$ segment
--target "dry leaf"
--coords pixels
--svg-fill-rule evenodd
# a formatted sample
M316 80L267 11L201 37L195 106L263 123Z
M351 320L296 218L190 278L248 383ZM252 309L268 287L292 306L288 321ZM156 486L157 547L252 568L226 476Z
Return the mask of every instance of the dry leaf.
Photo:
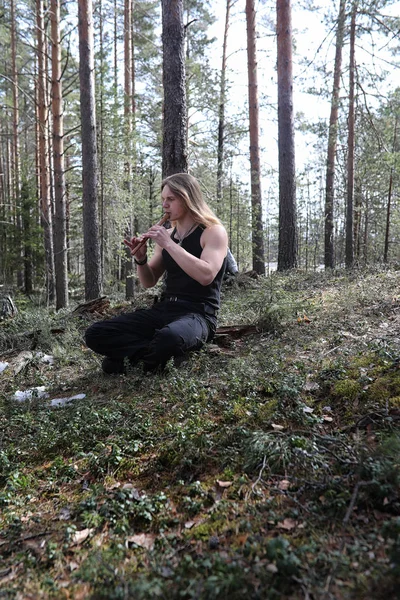
M320 387L318 383L309 381L304 385L304 388L302 388L306 391L316 391L320 389Z
M75 545L83 543L89 536L95 530L92 528L88 528L78 531L72 536L71 541L72 545Z
M249 534L242 534L238 536L237 536L236 540L239 545L242 546L246 543L249 536Z
M0 572L0 585L5 584L11 581L17 577L17 572L14 568L8 568Z
M200 524L204 523L206 519L204 517L200 517L200 516L190 521L187 521L184 526L187 529L191 529L191 528Z
M271 425L274 430L279 431L280 431L284 430L284 426L278 425L279 424L274 424L272 423Z
M289 518L285 518L283 521L278 523L277 526L282 529L289 530L287 531L294 529L297 525L296 521L293 519Z
M22 351L16 358L13 363L13 369L14 375L16 375L33 360L33 353L29 351Z
M274 574L278 572L278 568L277 567L274 563L271 563L266 566L267 571L268 571Z
M217 480L216 482L219 486L223 488L227 488L231 486L233 482L229 481L225 481Z
M279 482L278 487L280 490L284 491L288 490L290 486L290 482L287 480L283 480Z
M142 533L142 534L133 535L126 538L126 545L128 548L133 544L139 546L148 550L152 550L154 547L155 535Z

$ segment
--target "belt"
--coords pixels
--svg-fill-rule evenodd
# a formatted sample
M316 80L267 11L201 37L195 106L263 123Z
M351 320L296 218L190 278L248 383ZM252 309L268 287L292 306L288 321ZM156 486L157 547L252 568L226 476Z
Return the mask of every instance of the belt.
M206 315L215 316L218 312L216 309L205 303L196 303L189 300L185 300L177 296L162 295L161 302L183 302L188 304L192 306L194 311L196 312L198 311Z

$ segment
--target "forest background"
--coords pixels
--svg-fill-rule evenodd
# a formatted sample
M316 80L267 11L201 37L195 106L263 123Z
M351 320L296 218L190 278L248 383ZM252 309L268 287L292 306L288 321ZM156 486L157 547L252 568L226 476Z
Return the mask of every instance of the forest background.
M397 3L390 0L343 3L294 2L293 18L294 121L297 166L295 176L296 256L290 265L311 268L347 264L346 229L351 228L354 260L358 265L398 259L398 92L396 84L398 37ZM82 291L85 261L82 220L83 199L81 110L83 102L79 92L78 5L74 2L44 4L14 0L2 3L0 42L3 54L0 178L0 268L2 285L19 287L29 293L43 288L50 303L56 295L53 270L72 290L58 293L57 307L65 306L71 291L78 296ZM123 254L122 237L145 230L158 217L163 130L161 7L159 2L118 3L105 0L93 3L95 100L97 169L96 200L100 224L86 235L100 239L100 278L106 290L125 290L128 298L134 294L132 261ZM228 229L231 248L241 270L250 269L254 252L254 215L248 158L249 120L246 77L243 67L247 62L245 5L238 2L221 3L215 13L212 3L192 1L183 3L185 46L188 169L201 180L206 197ZM281 204L278 160L275 4L267 1L254 5L257 25L261 200L264 261L268 269L278 261ZM338 113L335 130L334 202L327 217L327 155L332 128L328 115L335 103ZM345 9L339 84L333 81L341 6ZM350 64L350 15L356 11L353 68ZM353 141L349 140L349 112L351 103L355 123ZM331 259L327 261L326 238L331 238ZM349 103L352 73L354 102ZM332 233L325 232L330 218ZM349 156L354 164L349 176ZM334 100L335 85L339 96Z
M182 19L174 36L168 36L159 3L128 1L94 1L94 21L89 18L91 1L0 1L0 97L0 273L3 297L0 318L0 592L1 598L183 599L378 600L396 597L400 574L400 482L398 425L400 421L400 321L398 179L398 130L399 98L396 79L399 22L394 1L374 0L293 3L294 29L274 27L290 2L231 2L225 69L218 65L223 40L212 41L213 5L194 1L162 0L161 6L181 5ZM159 186L162 175L175 168L190 169L200 180L207 199L227 226L240 273L224 281L218 332L213 342L178 367L171 363L163 373L147 377L138 365L123 376L102 376L98 357L83 344L84 329L95 320L152 304L158 291L136 288L132 261L123 253L121 238L154 222L160 214ZM290 32L288 48L294 47L295 108L280 102L282 53L274 43ZM255 90L254 15L258 20L260 127L253 128L255 111L247 108L242 45L253 65L246 77ZM186 68L186 77L162 79L178 52L178 38L184 49L177 64ZM169 131L165 115L184 98L188 108ZM287 238L281 209L289 198L292 227ZM304 35L316 44L313 52L302 52ZM308 34L296 16L299 9L309 18ZM282 145L297 162L280 160ZM165 101L166 94L178 91L175 102ZM90 43L89 22L94 23L94 45ZM268 272L271 262L278 262L278 271ZM290 128L281 137L282 120ZM296 98L301 89L303 112ZM291 235L290 253L284 244ZM290 77L285 92L291 97Z

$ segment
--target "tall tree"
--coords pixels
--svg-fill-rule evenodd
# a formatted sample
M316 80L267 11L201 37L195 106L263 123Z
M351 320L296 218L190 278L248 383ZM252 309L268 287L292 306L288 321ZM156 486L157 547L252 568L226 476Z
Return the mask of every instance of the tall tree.
M54 225L55 276L56 288L56 309L66 308L68 305L67 245L66 212L65 172L64 165L64 142L63 119L63 102L61 56L60 13L60 0L51 0L50 10L52 55L52 103L53 125L53 149L54 183L55 214Z
M386 263L388 260L389 250L390 232L390 228L392 205L393 186L394 172L394 168L393 163L390 168L389 185L387 201L386 212L386 224L385 231L384 248L383 261ZM392 150L394 154L396 150L397 139L398 117L396 113L395 118L394 131L393 142L393 146Z
M262 275L265 274L264 240L263 237L262 204L259 137L259 115L258 92L257 67L256 34L256 13L254 0L246 0L247 49L248 65L248 90L249 112L250 146L251 188L252 222L252 256L253 270L257 273Z
M93 34L92 0L78 0L79 55L80 59L79 71L80 79L81 128L82 146L82 173L83 195L83 224L85 271L85 298L89 300L100 296L102 292L102 282L97 195L97 162L95 94L94 71Z
M43 0L36 0L37 47L38 71L37 79L38 127L38 157L40 188L39 192L41 211L41 220L44 233L45 263L46 261L46 284L48 301L52 303L54 300L54 270L53 219L51 203L50 186L49 148L48 129L48 119L49 113L48 109L47 86L46 56L44 6Z
M222 185L224 165L224 145L225 123L226 81L227 53L227 46L230 12L232 0L226 0L225 26L224 31L222 55L222 61L220 79L220 93L219 100L218 123L218 134L217 157L217 195L218 209L220 212L220 205L222 201Z
M183 15L183 0L162 0L162 29L163 51L163 81L164 91L163 114L162 174L163 177L179 172L187 172L188 168L187 157L186 125L187 116L186 103L185 76L184 32Z
M278 270L283 271L297 266L297 230L296 207L295 156L293 106L292 44L291 0L277 0L276 6L277 14L277 64L278 86L278 141L279 163L279 235Z
M325 258L324 260L325 268L334 268L335 261L334 256L334 187L336 160L338 116L340 84L341 75L342 55L346 14L346 0L340 0L338 20L337 19L336 42L333 87L331 99L331 104L329 125L326 176L325 201Z
M13 109L13 151L12 160L13 182L13 199L15 210L15 231L20 231L21 227L20 208L21 210L20 185L20 153L19 130L19 89L17 59L17 34L16 11L16 0L11 0L11 62ZM18 269L18 284L22 288L23 278L21 269ZM19 240L15 237L16 251L19 255L21 251Z
M346 217L345 256L345 260L346 268L352 268L354 261L354 233L353 229L354 219L353 211L354 197L354 171L355 149L355 53L356 25L356 18L358 7L358 0L353 0L351 15L350 38L349 86L348 130L348 139L347 180L347 194Z
M132 142L133 120L133 73L132 20L132 0L125 0L124 5L124 108L125 130L125 152L126 156L125 163L125 186L130 202L131 198L132 158ZM133 260L128 249L126 249L125 271L126 281L126 299L130 299L134 297ZM126 236L128 240L133 236L132 226L132 215L128 215L129 219L126 230Z

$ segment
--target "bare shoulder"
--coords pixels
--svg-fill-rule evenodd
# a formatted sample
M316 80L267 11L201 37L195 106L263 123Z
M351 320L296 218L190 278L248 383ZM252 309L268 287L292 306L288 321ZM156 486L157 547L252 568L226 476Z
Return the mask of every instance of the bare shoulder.
M204 243L208 242L215 243L227 243L227 233L225 227L221 224L216 224L211 226L204 229L202 236Z

